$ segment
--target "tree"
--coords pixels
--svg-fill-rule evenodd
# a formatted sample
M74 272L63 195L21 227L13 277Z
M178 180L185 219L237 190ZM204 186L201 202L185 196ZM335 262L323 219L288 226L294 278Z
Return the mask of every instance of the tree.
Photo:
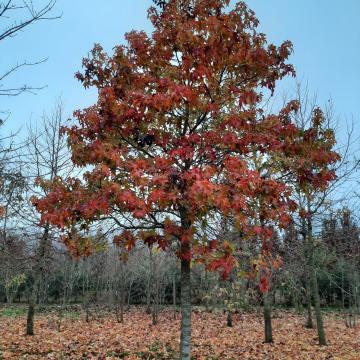
M300 83L296 83L296 97L299 104L299 112L290 114L300 130L299 143L302 143L303 150L299 150L298 158L294 158L296 166L300 164L301 172L295 171L298 175L294 178L292 173L288 179L288 184L294 187L293 198L297 206L297 213L294 217L295 223L302 238L306 295L307 301L307 316L306 327L313 328L311 307L312 297L314 301L319 343L325 345L326 341L320 306L320 298L318 288L316 256L317 250L313 228L326 211L330 204L337 202L330 198L336 191L348 181L358 166L357 154L351 150L352 138L352 127L347 126L346 137L342 146L337 145L335 134L335 129L338 125L335 120L333 105L330 99L323 112L318 106L316 96L311 96L307 87ZM321 162L314 163L313 158L320 156ZM314 170L318 175L314 178L313 174ZM303 157L305 153L309 154L308 158Z
M255 153L266 153L269 159L285 152L290 158L296 150L293 145L299 131L289 120L289 113L296 110L296 104L291 102L278 114L265 115L259 105L265 93L273 93L276 81L293 72L293 68L285 62L293 49L289 41L279 47L267 45L265 35L257 32L258 20L242 1L227 13L228 0L169 0L149 9L149 17L154 27L152 36L133 31L126 34L127 45L116 47L111 57L99 45L95 45L89 58L83 60L85 71L76 75L86 88L92 86L98 89L98 102L85 110L74 112L79 123L63 130L68 134L73 163L87 170L82 178L58 179L42 183L48 192L47 196L33 200L44 221L57 226L63 231L63 241L72 252L86 254L91 253L91 243L86 233L93 223L101 221L119 230L113 241L125 249L132 249L138 240L150 245L157 243L160 249L174 248L181 261L181 332L180 359L190 359L191 353L191 261L204 262L209 270L220 270L225 277L235 264L234 247L229 240L221 241L206 235L206 226L224 216L233 217L236 228L247 238L256 235L263 239L272 234L267 227L258 227L252 219L257 218L255 202L261 197L263 221L284 226L289 220L288 213L291 207L288 188L280 179L263 177L261 172L252 168L248 159Z
M356 223L352 212L348 207L344 207L335 213L331 213L323 220L322 225L321 238L326 256L326 269L322 269L322 279L319 279L319 288L325 292L328 303L335 302L342 307L344 314L347 327L355 326L355 308L359 311L360 307L359 294L359 266L360 252L359 229Z
M320 299L315 264L315 246L313 230L314 215L318 213L329 190L329 183L336 179L335 167L340 159L339 154L335 152L333 148L336 143L335 136L333 130L326 126L326 119L322 111L318 108L313 109L309 127L303 127L302 137L301 141L307 149L320 149L320 152L308 152L309 157L307 161L305 159L297 160L303 162L299 177L295 180L296 193L296 200L298 204L298 213L300 221L300 227L304 245L305 262L308 304L309 309L311 306L311 294L314 298L318 335L320 345L326 345L325 331L324 329L320 307ZM311 156L317 156L321 153L321 162L316 163L312 161ZM317 167L317 177L313 178L312 171ZM310 317L307 324L310 325ZM312 315L309 310L308 314Z
M7 302L11 303L23 278L26 268L27 251L24 245L26 236L18 231L19 224L19 220L17 216L19 210L23 208L25 203L23 193L26 186L26 180L21 171L16 153L18 147L14 142L15 138L11 136L7 140L11 142L7 147L3 148L0 138L0 255L0 277L6 291Z
M34 320L36 300L39 287L49 265L49 261L53 244L54 232L49 223L39 224L39 215L31 205L30 198L35 195L45 194L36 182L37 178L52 180L58 177L65 177L69 176L73 168L68 150L65 136L60 131L65 122L64 117L64 108L61 100L58 100L50 117L45 113L39 125L34 128L30 126L24 153L22 156L24 167L24 173L28 178L26 195L29 207L23 207L18 214L26 228L28 233L33 231L33 236L36 240L33 249L33 259L30 274L31 280L29 284L29 303L28 310L26 335L34 335Z
M26 28L35 23L45 20L51 20L59 18L59 16L51 16L51 13L56 3L56 0L52 0L48 1L41 6L35 7L32 0L6 0L0 2L0 18L4 27L0 29L0 42L11 38L17 35ZM41 89L38 87L34 87L27 85L6 87L4 83L14 72L24 67L36 65L47 60L44 59L39 61L31 62L26 61L20 62L12 66L7 70L0 72L0 96L15 96L25 92L30 92Z
M60 17L50 15L56 3L56 0L49 0L41 6L39 8L35 7L32 0L6 0L0 2L0 19L2 28L0 30L0 42L5 41L10 39L34 23L45 20L52 20ZM42 58L42 60L33 62L23 61L16 64L4 70L0 69L0 96L16 96L24 92L30 92L41 89L41 87L33 87L28 85L16 86L6 86L5 81L14 73L20 69L26 67L36 65L47 60ZM15 151L18 146L14 147L15 133L5 137L0 137L0 159L4 161L5 165L12 159ZM0 186L8 180L3 178L5 167L7 174L9 169L1 163L0 168ZM7 111L0 109L0 128L8 116ZM0 219L2 216L4 204L0 202Z

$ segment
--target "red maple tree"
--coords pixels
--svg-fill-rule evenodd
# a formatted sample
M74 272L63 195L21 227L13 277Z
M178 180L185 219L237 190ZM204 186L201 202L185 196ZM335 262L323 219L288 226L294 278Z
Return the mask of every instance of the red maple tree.
M43 220L57 226L64 232L63 241L74 254L82 255L91 253L91 241L75 229L87 230L93 222L105 221L119 229L113 240L118 245L130 250L139 239L148 244L156 244L162 249L174 247L181 261L181 297L182 311L181 334L181 359L190 359L191 345L191 319L190 264L193 259L205 262L210 270L220 269L226 277L235 262L233 255L234 247L228 242L204 236L202 229L222 216L231 216L244 237L270 233L267 227L257 227L251 220L258 216L255 204L261 196L263 220L282 226L287 223L292 203L289 199L291 191L280 177L264 176L264 169L275 163L269 160L285 155L290 159L297 151L294 141L299 138L299 129L289 121L289 113L296 110L297 104L291 101L279 114L266 115L261 107L264 96L274 91L276 81L294 72L293 67L286 63L293 46L287 41L280 46L268 45L264 34L257 32L258 20L242 1L228 12L229 0L170 0L154 2L158 5L149 9L149 17L155 30L150 37L144 32L133 31L125 34L127 45L115 47L113 55L108 55L100 45L95 45L89 58L83 60L84 72L76 75L86 88L93 87L98 88L98 102L87 109L76 111L77 125L63 129L68 137L74 164L87 169L82 178L60 179L41 184L50 190L46 197L34 200ZM267 158L262 169L254 168L249 160L259 152Z

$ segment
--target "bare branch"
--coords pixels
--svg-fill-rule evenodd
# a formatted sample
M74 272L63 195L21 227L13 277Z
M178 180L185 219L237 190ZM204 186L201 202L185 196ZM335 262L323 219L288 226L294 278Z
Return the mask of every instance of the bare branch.
M13 22L11 25L4 29L0 33L0 41L6 38L14 36L20 31L26 27L37 21L48 20L52 20L57 19L61 17L61 15L52 16L48 16L53 9L56 3L56 0L51 0L44 6L38 10L35 9L32 1L23 0L21 5L17 5L15 4L11 5L12 1L9 0L7 4L0 10L0 16L4 16L8 11L13 10L26 9L28 14L28 15L25 19Z

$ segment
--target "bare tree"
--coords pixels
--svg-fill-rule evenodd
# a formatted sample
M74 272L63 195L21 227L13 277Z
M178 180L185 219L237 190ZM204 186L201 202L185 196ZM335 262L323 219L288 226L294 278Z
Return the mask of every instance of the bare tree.
M32 0L5 0L0 2L0 46L2 41L9 40L20 33L32 24L45 20L52 20L60 17L51 15L57 0L48 0L40 6L35 6ZM13 175L12 187L13 191L19 183L21 172L12 166L17 156L17 152L23 145L16 145L16 133L5 136L0 136L0 190L1 194L0 207L0 219L2 222L2 228L6 227L8 223L9 213L12 204L8 195L14 195L14 191L5 194L3 190L9 183L9 178ZM36 65L47 60L43 59L31 62L23 61L9 66L8 69L0 69L0 96L15 96L27 91L32 92L43 87L33 87L28 85L12 86L8 86L4 83L18 70L25 67ZM4 125L5 121L9 115L7 111L0 109L0 127Z
M335 162L329 166L337 175L336 180L332 182L326 189L322 190L313 188L303 189L289 179L289 183L294 187L294 199L297 204L299 211L305 212L306 216L302 216L294 217L295 223L299 229L303 242L303 250L307 305L308 308L306 326L311 328L313 325L311 307L311 301L313 297L315 308L315 313L319 342L320 345L326 345L326 339L320 305L320 298L318 286L317 272L315 260L316 250L315 239L316 241L315 230L318 224L316 223L326 211L335 201L330 199L335 193L339 193L339 189L349 180L351 176L358 168L359 162L355 155L350 152L353 139L353 131L352 126L348 126L346 135L342 145L337 144L337 148L335 148L336 141L334 140L333 150L340 154L341 160ZM294 116L293 121L300 128L304 130L308 129L316 115L318 107L316 95L311 95L308 88L300 82L296 84L296 98L300 105L299 110ZM323 114L323 122L320 135L325 137L330 133L334 133L338 129L339 125L336 119L332 102L329 100L324 109Z
M36 296L41 279L46 270L48 261L52 247L52 241L54 234L48 223L40 223L38 215L32 205L31 200L32 196L46 193L46 191L35 183L35 179L48 180L52 180L58 177L65 177L69 176L73 168L67 146L66 138L61 134L61 128L64 123L64 111L62 102L59 100L56 104L51 117L45 114L42 119L41 124L36 127L29 126L26 152L23 156L24 172L25 170L28 180L28 185L26 195L29 206L21 211L18 215L27 229L33 229L35 239L37 240L33 247L33 258L31 272L31 285L29 291L29 303L27 323L27 334L31 336L34 332L33 327L33 323L35 308Z
M25 178L23 176L18 161L18 157L15 152L17 148L14 135L6 138L0 139L0 255L0 283L2 283L6 291L7 302L11 303L25 271L24 260L26 257L26 250L24 247L23 235L17 231L18 225L18 221L17 214L24 204L23 192L26 184ZM1 139L8 142L6 146L2 143Z
M38 7L34 5L33 0L6 0L4 1L0 1L0 23L2 27L0 29L0 41L8 40L22 32L25 29L35 23L41 21L58 19L60 15L51 15L57 0L47 1ZM27 61L18 62L5 70L0 70L0 96L16 96L24 92L33 92L44 87L42 86L34 87L29 85L11 86L9 87L5 85L5 81L18 70L22 68L37 65L47 60L45 59L31 62Z

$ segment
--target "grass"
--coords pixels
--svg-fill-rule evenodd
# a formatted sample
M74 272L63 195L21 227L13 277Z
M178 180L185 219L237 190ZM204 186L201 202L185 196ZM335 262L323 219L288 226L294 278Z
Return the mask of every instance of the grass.
M63 317L67 319L71 319L75 320L80 318L81 316L81 312L75 311L65 311L63 315Z
M6 306L6 307L0 310L0 316L7 317L16 318L22 316L26 313L26 309L24 307L14 306Z

